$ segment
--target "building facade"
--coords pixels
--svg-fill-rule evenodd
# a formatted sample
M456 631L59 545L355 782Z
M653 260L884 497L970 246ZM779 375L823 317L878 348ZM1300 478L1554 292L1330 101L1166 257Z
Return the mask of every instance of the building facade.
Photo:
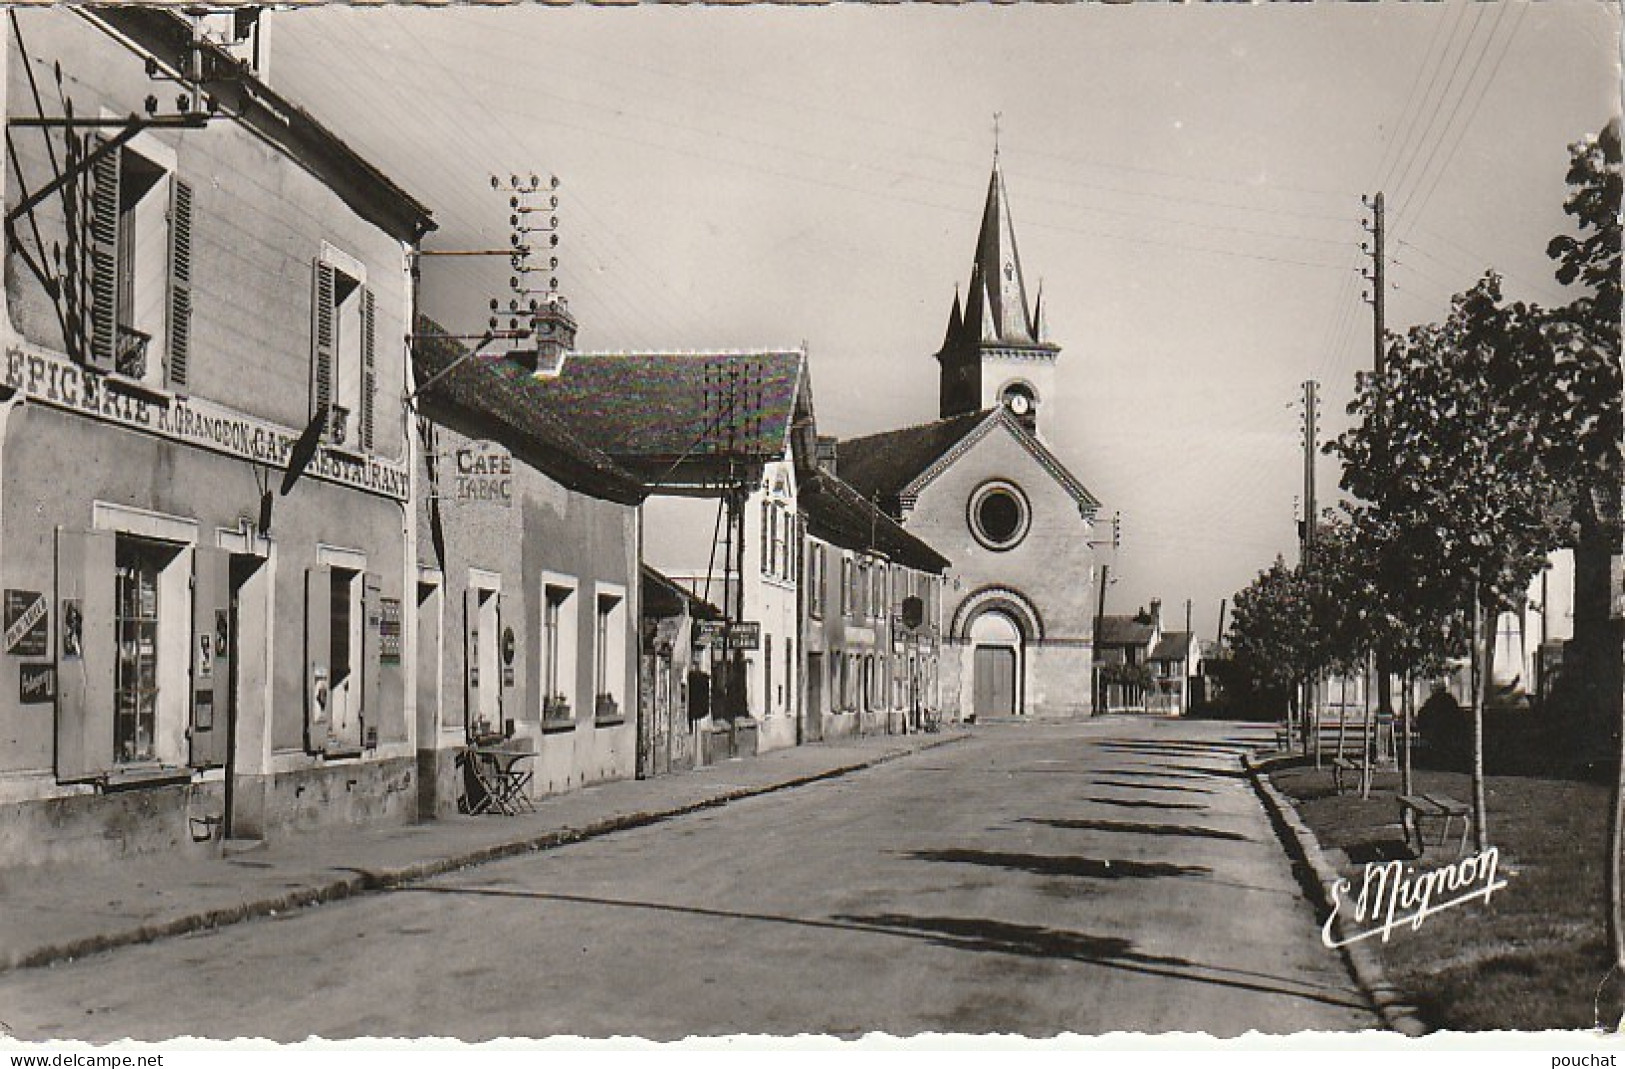
M994 162L965 303L955 296L946 336L938 352L940 420L840 442L837 473L914 534L953 561L951 589L943 606L944 660L941 681L942 706L957 718L1087 715L1092 654L1094 553L1092 537L1100 504L1044 442L1039 415L1052 403L1059 348L1047 336L1041 293L1029 301L1001 173Z
M426 324L414 349L420 380L430 384L417 395L422 468L417 510L419 559L416 602L421 656L416 675L421 811L426 818L466 809L467 778L457 763L470 743L496 738L533 752L528 789L533 798L634 775L636 770L640 612L640 483L547 411L533 366L509 357L462 360L464 349Z
M807 740L914 730L939 715L940 591L948 560L907 532L826 467L809 480L801 494L808 535L802 579L804 616L805 680L803 735Z
M815 434L806 354L798 349L709 353L572 353L545 393L554 409L651 488L644 506L645 561L701 599L715 604L738 629L733 650L708 650L718 670L712 676L711 709L716 732L704 739L713 756L791 746L800 741L801 650L799 569L802 537L797 494L812 465Z
M6 116L36 124L16 130L3 198L11 221L5 260L5 373L0 395L0 582L7 606L6 683L0 690L0 855L10 861L89 860L149 851L218 851L223 837L260 838L336 823L411 820L416 814L410 632L401 625L416 585L410 436L400 399L411 389L405 337L413 315L408 255L432 223L426 209L216 46L195 40L185 18L160 9L21 10L5 51ZM149 74L202 73L181 114L136 120L157 83ZM204 111L202 85L221 108Z

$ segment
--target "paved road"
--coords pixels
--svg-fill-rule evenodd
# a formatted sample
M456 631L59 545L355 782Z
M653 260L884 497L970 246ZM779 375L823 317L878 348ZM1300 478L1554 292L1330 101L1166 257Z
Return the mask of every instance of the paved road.
M1205 1031L1219 1035L1378 1026L1336 955L1321 947L1313 918L1254 794L1237 767L1235 731L1225 726L1111 718L1080 723L985 726L971 740L852 775L555 850L463 871L418 886L0 978L0 1016L19 1038L303 1037L629 1035L671 1039L689 1034L999 1032Z

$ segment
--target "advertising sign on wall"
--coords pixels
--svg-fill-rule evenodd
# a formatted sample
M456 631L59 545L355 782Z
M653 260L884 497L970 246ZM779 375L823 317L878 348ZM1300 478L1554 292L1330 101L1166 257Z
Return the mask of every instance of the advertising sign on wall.
M5 651L11 655L39 657L48 653L48 601L42 592L6 589L4 596Z

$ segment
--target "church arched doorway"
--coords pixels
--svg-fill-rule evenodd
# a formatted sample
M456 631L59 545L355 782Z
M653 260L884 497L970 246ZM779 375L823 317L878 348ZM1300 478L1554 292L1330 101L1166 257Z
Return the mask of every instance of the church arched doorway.
M980 613L972 622L969 631L972 656L973 711L977 719L1012 716L1021 711L1020 681L1023 677L1023 640L1021 630L1014 619L1003 611L992 609Z

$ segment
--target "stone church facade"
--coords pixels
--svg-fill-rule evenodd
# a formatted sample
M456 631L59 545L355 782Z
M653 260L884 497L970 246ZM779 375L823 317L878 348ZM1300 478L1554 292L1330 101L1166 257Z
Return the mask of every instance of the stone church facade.
M1046 336L1041 293L1029 301L1001 173L994 162L966 300L955 298L943 344L935 356L940 368L940 419L929 423L847 440L837 445L838 474L954 563L939 622L943 635L942 708L963 718L1086 715L1090 710L1093 624L1096 600L1093 536L1100 503L1048 447L1040 430L1040 415L1052 398L1060 348Z

